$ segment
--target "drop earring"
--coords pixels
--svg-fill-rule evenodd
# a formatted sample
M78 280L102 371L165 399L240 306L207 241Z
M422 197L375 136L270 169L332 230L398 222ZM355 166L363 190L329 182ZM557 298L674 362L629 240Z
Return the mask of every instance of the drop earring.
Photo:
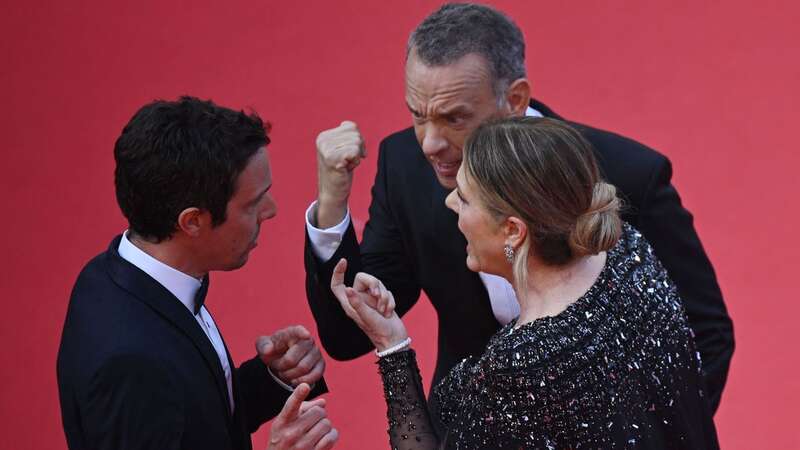
M508 244L507 243L504 247L504 251L505 255L506 258L509 263L513 263L515 254L514 250L512 246Z

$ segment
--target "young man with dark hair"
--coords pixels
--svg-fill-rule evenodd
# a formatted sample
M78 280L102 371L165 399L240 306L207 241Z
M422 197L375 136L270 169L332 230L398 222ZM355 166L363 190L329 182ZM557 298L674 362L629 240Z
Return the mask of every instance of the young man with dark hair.
M327 392L323 376L325 363L309 332L301 326L291 326L256 340L257 356L236 368L205 302L211 270L234 270L244 265L256 244L262 222L275 216L276 205L269 191L272 183L266 146L269 142L262 119L188 96L175 101L156 101L141 108L123 130L115 145L115 183L117 200L130 228L112 240L108 250L89 262L79 276L72 293L59 350L57 369L63 423L70 450L129 449L252 449L250 433L277 415L271 430L270 449L329 449L338 437L326 416L323 398L304 403L305 398Z

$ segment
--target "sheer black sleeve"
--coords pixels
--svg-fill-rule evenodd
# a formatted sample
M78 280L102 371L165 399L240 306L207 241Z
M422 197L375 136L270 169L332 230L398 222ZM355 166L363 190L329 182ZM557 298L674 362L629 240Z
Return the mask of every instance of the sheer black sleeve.
M387 404L387 414L389 426L388 432L392 449L401 450L433 450L439 448L439 441L433 428L414 351L409 350L391 354L379 359L378 364L384 387L384 393Z

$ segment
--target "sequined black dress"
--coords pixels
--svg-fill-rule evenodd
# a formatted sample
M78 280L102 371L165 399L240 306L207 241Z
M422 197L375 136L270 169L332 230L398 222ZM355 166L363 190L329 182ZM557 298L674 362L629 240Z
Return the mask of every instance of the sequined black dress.
M433 391L442 406L441 418L448 430L441 440L433 432L413 349L381 358L379 362L388 408L390 442L393 449L599 449L622 448L653 449L718 449L715 428L703 394L699 358L677 291L641 234L626 224L622 238L608 254L606 265L589 291L557 316L544 318L516 327L515 321L502 328L489 342L484 354L461 361Z

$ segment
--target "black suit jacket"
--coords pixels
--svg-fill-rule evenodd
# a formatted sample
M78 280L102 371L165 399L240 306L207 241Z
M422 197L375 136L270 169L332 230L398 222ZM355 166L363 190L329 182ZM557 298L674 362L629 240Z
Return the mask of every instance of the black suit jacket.
M376 276L393 292L400 315L411 309L423 289L438 313L438 353L434 385L459 361L466 356L481 354L488 340L500 327L492 312L488 294L478 275L466 268L466 241L458 230L456 214L446 208L444 201L448 191L439 184L415 137L411 127L389 136L381 142L369 216L360 246L351 225L337 251L328 262L320 262L312 252L310 241L306 238L305 262L307 275L307 296L324 347L332 357L342 360L358 357L372 348L370 341L342 311L328 287L333 267L342 256L349 260L346 280L349 284L357 271L363 271ZM592 143L604 177L617 188L627 206L622 217L645 235L680 291L703 361L712 409L716 410L726 378L734 346L732 326L714 272L694 229L692 216L681 204L680 198L671 183L671 164L667 158L646 146L622 136L568 121ZM543 104L535 101L530 105L546 116L564 120Z
M263 363L257 357L236 368L231 360L235 409L231 415L225 377L217 354L208 338L187 308L163 286L138 268L120 257L117 251L120 240L118 235L106 251L89 262L79 276L73 290L62 335L57 364L57 372L63 424L69 448L75 450L191 449L236 450L252 448L250 436L261 424L277 415L290 394L273 380ZM326 384L320 382L312 394L323 392Z

